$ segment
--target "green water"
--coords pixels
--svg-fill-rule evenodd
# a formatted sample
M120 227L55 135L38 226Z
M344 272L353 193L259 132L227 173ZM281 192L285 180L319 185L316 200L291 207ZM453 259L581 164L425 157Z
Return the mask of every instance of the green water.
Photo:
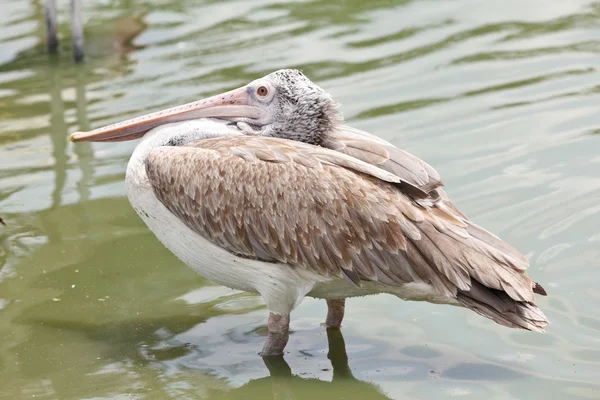
M546 399L600 399L600 2L572 0L444 1L295 1L85 0L87 63L76 67L71 60L67 1L60 1L62 53L54 59L45 54L41 7L37 1L0 0L0 216L7 224L0 227L0 399L401 399ZM257 355L265 338L266 309L259 297L222 288L195 274L159 244L130 207L124 193L124 171L134 143L68 145L67 132L92 128L137 114L188 101L234 87L282 67L298 67L338 99L350 124L377 134L424 159L440 171L449 193L465 213L530 256L530 274L550 292L538 302L552 322L546 335L508 330L465 310L380 296L349 300L341 337L320 325L327 312L323 301L308 299L292 314L292 334L284 360L267 367Z

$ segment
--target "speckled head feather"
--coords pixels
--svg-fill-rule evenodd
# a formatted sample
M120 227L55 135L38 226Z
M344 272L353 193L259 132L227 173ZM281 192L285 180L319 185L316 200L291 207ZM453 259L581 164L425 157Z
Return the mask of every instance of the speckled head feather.
M326 92L307 78L302 72L294 69L282 69L269 74L263 79L268 81L275 87L276 91L272 105L275 106L273 121L263 132L264 135L289 139L317 145L322 145L328 134L338 125L342 123L343 118L336 101Z

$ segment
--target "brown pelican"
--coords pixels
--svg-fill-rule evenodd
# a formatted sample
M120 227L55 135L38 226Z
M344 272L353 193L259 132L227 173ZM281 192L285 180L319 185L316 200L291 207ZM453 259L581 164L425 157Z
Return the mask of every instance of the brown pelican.
M71 27L73 34L73 44L74 58L76 62L82 62L84 59L84 42L82 5L80 0L71 0ZM47 47L50 53L56 53L58 50L58 34L57 11L56 0L44 0L44 11L46 23L48 39Z
M262 355L281 354L288 340L290 313L307 295L328 300L327 326L340 327L346 298L387 292L407 300L418 300L462 306L505 326L540 332L549 321L535 304L534 293L545 295L545 289L524 274L529 262L522 254L492 234L474 224L456 208L443 189L439 174L427 163L380 138L345 125L334 99L297 70L279 70L240 88L222 94L86 132L72 133L71 141L120 141L143 137L129 161L126 176L127 194L133 207L160 241L185 263L209 279L231 288L260 293L269 310L268 337Z

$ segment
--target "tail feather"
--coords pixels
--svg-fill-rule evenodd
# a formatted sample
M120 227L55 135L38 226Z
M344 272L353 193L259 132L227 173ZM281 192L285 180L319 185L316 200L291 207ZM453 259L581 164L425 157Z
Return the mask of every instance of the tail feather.
M488 288L473 280L471 289L467 291L458 291L457 300L466 307L485 317L491 319L497 323L508 327L540 332L544 332L544 327L549 324L548 320L541 310L533 302L516 301L503 291Z
M546 297L547 293L546 291L539 283L535 282L535 285L532 290L534 291L532 292L539 294Z

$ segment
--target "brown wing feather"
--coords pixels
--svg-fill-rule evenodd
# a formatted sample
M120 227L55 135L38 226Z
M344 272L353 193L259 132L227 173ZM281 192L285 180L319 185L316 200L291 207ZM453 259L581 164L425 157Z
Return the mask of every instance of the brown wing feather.
M396 175L400 181L399 188L420 203L429 206L438 217L454 224L466 227L469 235L477 239L476 245L494 253L494 255L511 264L513 268L524 270L528 267L528 260L518 251L489 232L472 223L452 202L442 187L443 184L437 171L429 165L415 156L396 147L383 139L376 136L342 124L335 130L329 134L325 146L356 158Z
M428 208L436 217L447 222L446 227L452 231L448 235L458 242L453 245L444 246L444 252L462 251L460 242L469 239L468 252L474 252L478 255L469 257L470 262L466 264L470 275L490 288L506 291L512 297L521 301L533 301L533 293L546 295L544 288L535 282L532 292L521 289L529 287L529 282L517 276L516 280L513 270L524 271L528 268L528 260L518 251L494 235L470 221L453 203L442 187L442 182L437 171L417 157L397 148L390 143L378 137L351 127L342 125L328 135L328 140L324 142L325 147L350 155L394 174L402 181L396 186L422 206ZM483 257L497 262L495 268L486 268L486 262L472 263L477 257ZM455 284L460 287L461 280L449 269L445 274ZM441 259L433 263L444 270L448 264ZM440 229L440 225L434 221L435 228ZM454 229L455 227L467 229Z
M499 291L513 302L526 302L536 310L532 291L536 284L523 273L523 268L512 255L482 239L479 230L474 236L469 233L470 224L460 215L452 214L452 207L420 204L397 188L392 174L344 154L331 150L282 139L240 136L199 141L183 147L161 147L151 151L146 161L147 174L158 199L190 228L214 243L238 255L269 261L275 261L310 270L322 275L342 278L359 285L364 281L374 281L394 286L412 282L424 282L432 285L441 293L453 298L500 323L507 322L499 317L493 318L478 305L488 299L484 296L469 295L476 284L487 290ZM533 325L536 330L542 330L545 320ZM526 324L520 325L527 330L533 327Z
M350 155L394 174L401 180L401 189L415 198L427 198L429 192L442 185L440 177L436 170L417 157L376 136L342 124L335 130L329 133L323 146Z

